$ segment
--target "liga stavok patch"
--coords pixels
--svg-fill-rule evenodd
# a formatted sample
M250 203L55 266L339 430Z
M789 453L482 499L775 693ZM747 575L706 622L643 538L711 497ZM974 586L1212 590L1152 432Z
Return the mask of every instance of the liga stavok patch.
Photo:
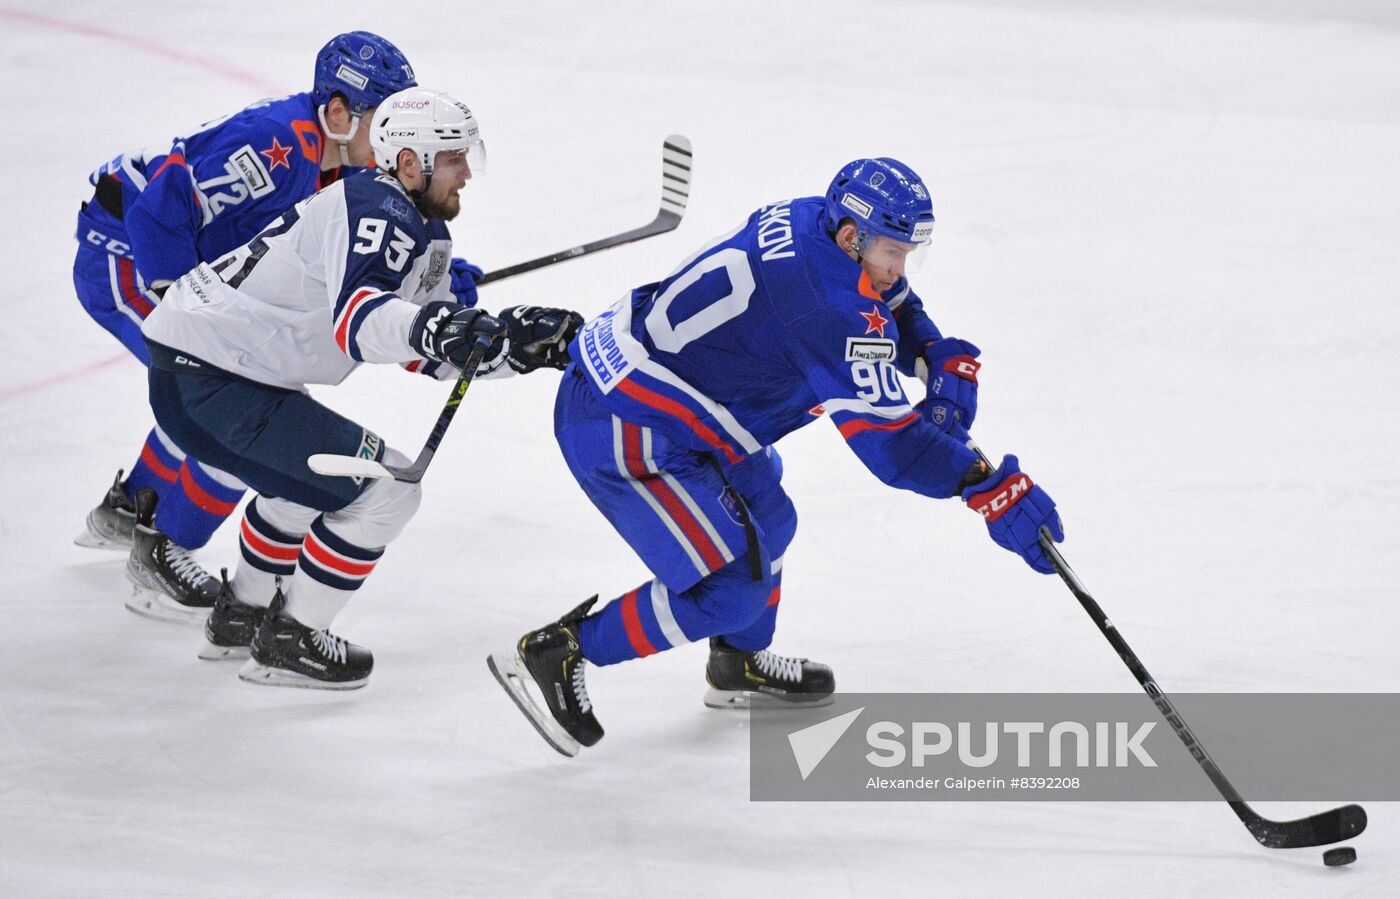
M858 361L876 362L881 361L891 362L895 360L896 350L894 342L890 339L880 338L848 337L846 341L845 361L849 362Z

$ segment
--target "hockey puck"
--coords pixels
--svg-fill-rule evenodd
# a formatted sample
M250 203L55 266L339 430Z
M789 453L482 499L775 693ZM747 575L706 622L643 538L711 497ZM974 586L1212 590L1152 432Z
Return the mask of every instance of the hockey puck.
M1351 847L1340 847L1324 851L1323 859L1325 865L1331 867L1342 866L1347 865L1355 861L1357 857L1356 851Z

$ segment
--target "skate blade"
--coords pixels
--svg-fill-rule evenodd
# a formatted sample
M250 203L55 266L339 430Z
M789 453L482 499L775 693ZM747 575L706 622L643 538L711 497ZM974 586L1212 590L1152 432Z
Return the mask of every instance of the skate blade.
M239 661L249 659L251 654L249 646L219 646L207 640L197 655L199 659L213 661Z
M361 688L366 685L368 678L350 681L334 682L318 680L299 673L263 665L250 656L238 673L239 679L248 683L259 685L313 689L344 691Z
M818 698L808 699L782 698L771 694L749 691L728 691L711 687L707 689L703 702L706 707L718 710L748 710L752 708L766 709L817 708L828 706L834 702L834 694L829 694Z
M529 677L523 671L523 666L516 651L512 648L505 653L491 654L487 659L488 666L495 678L543 739L562 755L572 758L577 756L582 745L566 732L547 711L542 710L528 691L525 682Z
M189 607L181 605L168 597L164 592L133 583L132 595L125 601L126 608L139 615L156 620L202 627L211 609L203 607Z

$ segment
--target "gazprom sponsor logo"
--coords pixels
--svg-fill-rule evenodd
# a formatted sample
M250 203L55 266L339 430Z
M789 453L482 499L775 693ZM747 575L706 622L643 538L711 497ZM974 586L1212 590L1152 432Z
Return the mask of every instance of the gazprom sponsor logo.
M614 329L615 310L610 309L585 325L579 337L580 345L592 375L603 390L607 393L630 367L618 343Z

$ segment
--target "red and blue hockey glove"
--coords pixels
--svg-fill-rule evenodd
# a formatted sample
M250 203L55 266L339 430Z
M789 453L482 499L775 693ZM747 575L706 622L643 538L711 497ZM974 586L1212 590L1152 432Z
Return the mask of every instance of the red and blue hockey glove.
M926 365L926 399L922 406L924 416L936 426L946 429L949 422L958 422L965 430L971 427L977 411L977 373L981 365L975 360L981 351L969 341L945 337L928 345L915 368Z
M1047 526L1054 543L1063 541L1063 528L1051 497L1020 471L1017 456L1006 455L1001 466L985 479L964 489L961 496L969 507L983 516L992 539L999 545L1021 556L1033 570L1046 574L1054 574L1054 569L1039 543L1040 527Z
M468 307L474 307L478 301L477 283L484 275L483 269L460 258L452 258L450 268L450 290L461 305Z

